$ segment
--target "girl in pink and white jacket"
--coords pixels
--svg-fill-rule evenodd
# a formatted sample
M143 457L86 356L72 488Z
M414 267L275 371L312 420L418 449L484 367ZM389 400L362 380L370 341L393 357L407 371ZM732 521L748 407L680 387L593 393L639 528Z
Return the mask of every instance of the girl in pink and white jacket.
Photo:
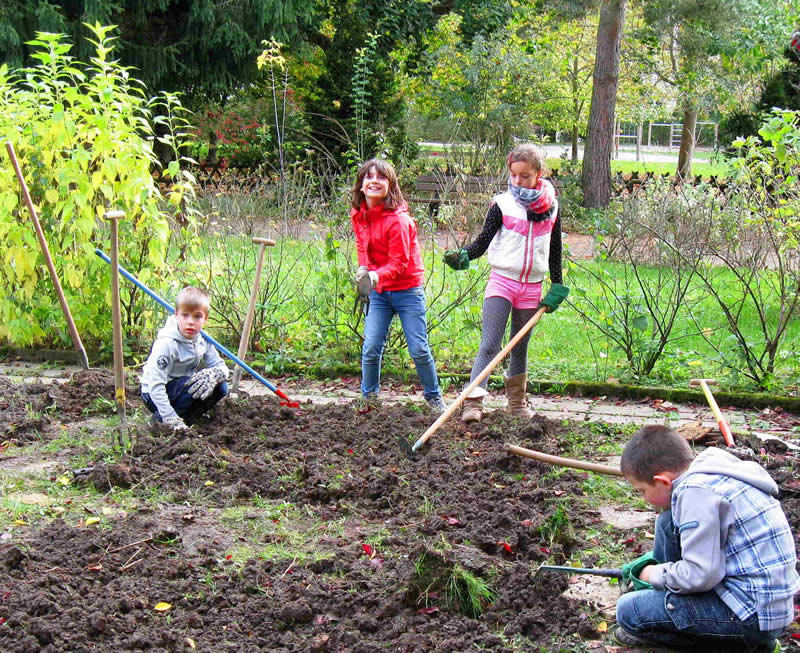
M443 259L454 270L468 269L469 261L487 253L491 271L483 302L481 343L471 371L471 380L475 379L500 350L508 319L511 314L511 338L527 323L541 304L547 305L549 312L556 309L569 290L562 285L562 257L561 224L553 185L542 177L544 157L540 149L529 143L514 148L507 159L509 173L508 190L493 198L482 231L471 245L462 249L447 251ZM533 414L527 406L526 398L528 333L511 351L508 370L504 378L509 409L514 416L530 418ZM485 379L464 402L461 417L464 422L481 420L483 398L487 393ZM549 270L551 287L546 297L542 300L542 281Z

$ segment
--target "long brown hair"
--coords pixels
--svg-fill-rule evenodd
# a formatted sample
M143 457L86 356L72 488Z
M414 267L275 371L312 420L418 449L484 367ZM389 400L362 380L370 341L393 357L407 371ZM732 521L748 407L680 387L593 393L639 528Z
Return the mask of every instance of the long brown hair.
M383 159L373 158L364 163L359 170L352 191L352 199L351 206L354 208L360 208L361 204L365 201L365 196L361 189L366 176L373 168L380 175L386 178L389 183L388 193L384 201L384 206L388 209L392 210L397 208L405 202L403 195L398 184L398 180L396 172L391 164Z

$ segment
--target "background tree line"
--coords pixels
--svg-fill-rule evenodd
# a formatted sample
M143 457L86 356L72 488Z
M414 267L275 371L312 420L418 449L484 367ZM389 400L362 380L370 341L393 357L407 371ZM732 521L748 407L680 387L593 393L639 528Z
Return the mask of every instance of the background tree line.
M267 158L282 137L294 158L313 158L316 165L340 169L375 153L385 153L400 163L415 156L415 141L435 133L444 138L506 149L513 138L528 139L568 132L576 161L579 139L585 139L582 188L584 206L606 206L610 197L610 157L616 117L639 123L660 116L684 123L677 174L690 176L695 125L699 116L723 123L723 134L729 138L756 133L759 113L773 106L794 107L796 64L786 45L797 20L800 0L558 0L509 3L496 0L227 0L95 0L9 0L0 9L0 60L13 69L31 63L29 42L38 30L68 34L76 57L86 61L93 50L86 24L118 25L115 53L150 93L178 92L214 152L220 137L231 146L236 139L255 143L252 156ZM288 68L282 90L257 70L256 59L266 39L281 41ZM241 118L241 125L231 128L231 114ZM246 124L261 126L261 132L243 130Z

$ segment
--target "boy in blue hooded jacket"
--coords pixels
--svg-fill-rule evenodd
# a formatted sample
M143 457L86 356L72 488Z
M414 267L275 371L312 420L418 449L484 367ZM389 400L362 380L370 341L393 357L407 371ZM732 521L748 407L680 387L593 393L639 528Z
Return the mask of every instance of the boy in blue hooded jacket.
M653 552L624 567L622 575L644 589L623 593L617 604L617 641L627 646L724 646L733 651L756 652L781 650L776 640L793 620L793 596L800 589L794 540L785 515L777 498L779 489L765 469L753 461L743 461L724 450L709 447L695 458L686 440L665 426L651 425L640 429L625 447L620 467L627 480L653 505L664 509L657 519Z

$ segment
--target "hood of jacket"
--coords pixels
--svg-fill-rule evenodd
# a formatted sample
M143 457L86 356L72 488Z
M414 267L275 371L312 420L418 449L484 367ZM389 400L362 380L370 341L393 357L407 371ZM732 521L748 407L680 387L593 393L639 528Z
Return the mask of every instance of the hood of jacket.
M777 496L779 492L778 486L763 467L755 462L742 460L724 450L716 448L708 448L697 456L688 469L677 481L680 482L690 475L700 473L720 474L735 478L752 486L772 496Z

